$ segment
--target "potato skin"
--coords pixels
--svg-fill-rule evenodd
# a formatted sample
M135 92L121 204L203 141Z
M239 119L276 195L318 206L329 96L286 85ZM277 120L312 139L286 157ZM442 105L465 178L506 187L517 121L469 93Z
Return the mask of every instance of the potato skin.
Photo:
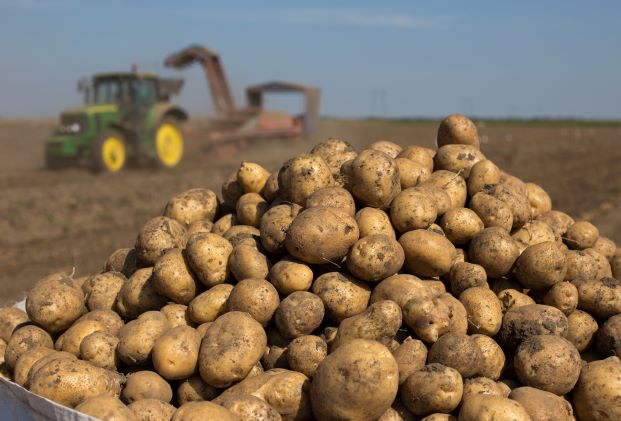
M375 234L383 234L388 236L393 239L396 239L395 231L388 215L382 210L370 207L366 207L359 210L355 215L355 219L359 228L360 238Z
M464 334L450 332L441 336L430 348L428 354L428 363L439 363L447 367L453 368L459 372L461 376L465 378L473 376L477 374L482 356L478 347L471 337Z
M219 284L202 293L197 296L189 303L188 312L190 319L197 324L202 324L208 322L212 322L219 316L223 314L227 311L227 301L233 288L233 285L227 284Z
M508 397L510 390L504 383L495 381L485 377L473 377L465 380L462 401L465 401L473 396L481 394L499 396L504 397Z
M138 421L138 419L133 411L124 405L118 398L111 396L95 396L87 399L75 408L78 411L84 414L100 419L113 421L114 420Z
M153 289L159 294L171 300L176 303L187 305L196 295L199 288L199 284L189 265L185 252L177 248L166 251L156 262L153 269Z
M391 405L397 394L399 382L399 376L397 363L387 348L377 342L363 339L356 339L343 345L324 359L320 364L315 374L311 387L311 401L315 417L319 420L336 420L347 419L366 420L370 421L379 418Z
M491 186L499 183L501 177L500 170L491 160L484 159L477 162L471 167L467 182L468 194L471 197L477 193L483 191L487 186Z
M510 237L508 233L501 228L495 227L485 229L478 234L474 236L469 246L468 253L471 262L482 266L486 271L488 277L497 278L506 275L511 269L519 256L519 251L516 242Z
M202 234L194 234L189 240L186 247L186 256L190 267L201 282L208 287L223 283L228 279L230 272L228 264L229 257L233 250L233 246L228 240L217 234Z
M443 236L436 233L425 230L415 230L404 233L400 238L399 242L403 248L405 256L405 266L410 274L431 277L445 275L450 269L456 256L456 252L455 248L451 242Z
M465 179L459 174L446 170L437 170L432 173L430 179L420 187L428 185L434 185L447 193L450 199L451 208L460 208L464 207L467 199L467 187ZM443 212L438 211L438 214L443 214Z
M521 342L532 336L539 335L549 335L566 336L568 327L567 317L559 310L553 307L537 304L528 305L509 309L505 314L500 332L499 330L498 338L501 344L511 350L515 349Z
M68 352L76 356L80 356L80 345L84 338L94 332L106 332L106 327L101 322L92 320L86 320L75 323L58 338L56 344L56 350Z
M429 172L433 171L433 158L436 152L435 150L415 145L408 145L401 150L397 156L397 158L403 158L408 159L423 166L424 167L429 170Z
M78 323L85 320L93 320L97 321L101 323L106 327L106 331L116 336L121 328L124 326L124 323L120 316L115 312L111 310L95 310L87 313L80 317L75 323Z
M423 342L417 339L414 339L408 336L399 346L399 347L392 352L394 357L397 362L399 370L399 385L403 384L410 375L424 367L427 359L428 352L426 347Z
M489 288L479 287L472 287L462 292L459 296L459 300L464 306L468 315L468 333L473 334L483 334L492 337L499 331L502 324L502 318L503 316L501 303L493 292Z
M562 237L566 233L569 226L573 225L575 221L570 216L563 212L555 210L551 210L540 215L536 217L536 220L543 222L550 226L557 237Z
M15 364L13 371L13 376L15 383L19 384L20 386L25 387L28 377L29 372L33 365L42 358L55 352L52 348L37 346L29 349L20 355ZM4 352L1 357L4 359Z
M424 281L414 275L404 274L397 274L387 278L375 286L371 295L370 303L374 303L384 300L390 300L395 302L403 309L408 301L412 299L421 299L434 298L445 292L443 282Z
M532 219L531 209L530 204L526 195L525 186L523 191L501 180L501 183L489 189L489 194L507 204L511 210L513 217L512 229L516 229L521 227Z
M313 272L310 267L290 257L286 257L273 265L269 273L268 278L281 295L287 295L297 291L307 291L311 286L313 279Z
M331 345L331 352L346 343L355 339L367 339L377 341L387 346L400 328L402 324L402 315L400 307L394 302L389 300L377 302L371 305L362 313L343 320L340 324L335 338Z
M248 278L266 279L271 265L267 257L260 252L255 247L245 244L240 244L233 249L233 251L229 257L229 267L231 272L238 281L241 281Z
M567 269L565 253L559 248L556 242L549 241L527 247L518 258L515 265L515 273L518 280L525 288L539 291L547 289L559 282L563 281L566 275Z
M613 355L621 358L621 314L617 314L617 315L610 317L601 327L597 333L597 343L599 351L605 356Z
M511 230L513 223L513 213L510 207L504 202L484 192L477 192L471 199L469 203L469 208L477 214L486 228L497 227L501 228L508 232Z
M314 207L324 207L337 208L353 217L356 212L356 206L352 195L344 188L336 186L325 187L316 191L310 196L307 198L305 207L306 209Z
M309 292L298 291L291 294L280 302L274 317L276 325L280 333L287 339L294 339L300 336L307 335L311 333L318 328L323 320L325 311L323 302L318 296Z
M526 183L526 187L528 200L531 208L531 213L533 218L537 218L539 216L548 212L552 210L552 204L550 196L547 193L542 187L536 184L528 182L530 183Z
M128 405L128 408L133 411L138 421L169 421L176 409L175 407L168 403L155 399L141 399Z
M569 282L559 282L552 286L545 294L543 298L543 304L551 306L559 309L567 316L576 310L578 304L579 296L577 288Z
M448 279L450 284L450 288L453 295L458 296L468 288L477 287L489 288L487 280L487 275L484 268L481 266L473 263L465 262L458 262L453 265L448 275Z
M406 189L417 185L426 181L430 178L431 172L429 168L419 163L406 158L396 158L395 160L399 169L401 190Z
M19 327L19 326L28 322L28 315L23 310L13 307L4 307L0 309L0 338L6 342L8 342L15 329Z
M399 168L395 160L382 152L367 149L361 152L353 161L351 165L349 184L349 189L353 196L359 201L362 206L369 206L382 209L387 208L400 191L400 177Z
M578 221L568 227L567 231L563 237L564 241L570 249L582 250L593 246L599 237L599 230L594 225L587 221Z
M118 357L116 353L116 349L120 340L116 336L106 332L96 331L83 338L79 346L79 358L88 362L95 366L109 370L116 370L118 363Z
M236 176L237 181L239 184L243 193L261 193L265 186L270 176L269 172L259 164L253 162L243 161L238 170Z
M261 218L260 227L261 243L267 252L273 255L279 255L285 252L285 243L286 233L293 220L300 212L302 208L296 204L291 204L285 203L274 206L265 212Z
M203 220L213 221L218 207L218 203L216 195L213 191L203 188L194 188L176 195L169 200L164 210L164 216L171 218L186 226L196 221Z
M368 282L377 282L397 273L403 265L405 257L402 246L395 240L386 235L380 234L375 234L360 239L354 244L350 250L346 261L347 267L351 274L358 278Z
M120 272L128 278L138 267L137 254L135 248L122 248L116 250L109 256L104 265L103 272Z
M286 354L287 361L292 370L302 373L309 378L313 377L319 365L327 355L328 349L326 342L320 337L312 335L304 335L296 338L289 343Z
M316 191L322 188L331 186L333 183L332 171L325 161L321 156L304 154L293 158L287 161L281 168L278 175L278 184L281 191L288 200L301 206L305 205L306 199Z
M118 294L116 302L116 311L122 316L128 319L133 319L145 312L159 309L166 304L166 298L157 294L154 288L153 273L153 268L144 268L136 271L122 287Z
M598 280L592 280L575 285L578 287L579 301L578 308L588 312L596 318L605 319L615 315L621 313L621 281L611 278L606 277Z
M227 301L227 308L229 312L234 311L239 311L246 312L264 326L268 324L272 318L279 305L279 298L278 293L272 284L263 279L249 278L237 283L231 292Z
M165 251L170 248L183 248L187 239L185 227L177 221L171 218L164 216L160 216L151 219L143 226L138 235L136 240L135 247L139 261L146 265L152 266Z
M463 391L463 382L462 377L457 370L437 363L431 363L418 370L411 374L406 380L401 388L400 398L403 403L409 411L416 415L427 415L436 412L441 412L448 413L453 411L459 404L461 400Z
M31 325L28 325L23 327L16 329L7 344L4 354L4 363L12 370L13 370L19 359L25 352L36 347L54 348L52 339L48 333L39 327Z
M201 337L196 330L188 326L178 326L169 330L162 335L155 341L152 352L152 359L155 370L163 377L168 380L179 380L187 378L195 372L198 360L198 355L201 341Z
M314 294L320 297L324 304L326 316L339 323L346 318L353 316L362 312L367 308L371 294L370 289L366 284L346 273L333 272L329 272L318 277L313 284L311 290Z
M68 328L77 319L86 312L83 292L75 285L72 279L64 276L59 276L53 278L47 277L40 280L35 284L28 294L26 301L26 311L30 320L47 331L53 334L61 332Z
M268 203L262 196L257 193L246 193L239 198L236 204L236 215L240 224L259 227L263 214L268 210Z
M573 399L574 409L578 419L589 421L600 421L621 419L621 406L617 404L621 398L621 362L618 357L610 357L603 360L590 362L586 366L582 368L579 379L573 392Z
M479 149L480 145L478 133L476 126L470 119L460 114L454 113L456 114L451 114L441 121L438 129L437 138L437 145L440 147L450 144L469 145Z
M440 146L434 158L434 170L447 170L456 173L463 174L464 178L468 178L472 167L480 161L485 159L483 153L479 150L478 146L458 144L449 144Z
M149 362L151 358L151 354L155 341L171 327L167 317L158 311L149 311L140 315L137 319L130 322L121 328L118 334L119 342L117 349L119 359L124 363L131 366L139 366Z
M264 352L267 342L267 337L261 325L248 314L236 311L232 311L217 318L209 328L203 338L199 352L199 371L202 379L208 384L215 387L227 387L232 383L243 379L260 359Z
M475 395L464 402L460 410L458 419L461 421L493 421L497 419L503 419L515 421L530 421L531 419L527 411L516 401L503 397L491 395Z
M531 387L526 386L513 389L510 394L509 398L516 401L521 404L533 420L540 421L572 421L575 419L571 405L564 399L552 393Z
M372 143L368 146L368 149L376 150L384 153L392 158L396 158L403 148L399 145L391 141L387 140L379 140Z
M592 344L595 334L598 330L598 325L596 320L592 316L585 312L580 310L576 310L567 316L568 322L568 327L566 339L570 341L577 349L580 353L585 350Z
M222 399L219 404L233 413L237 415L242 419L258 419L266 421L280 421L282 418L278 412L263 400L255 396L246 394L241 394L239 395L232 395Z
M498 380L504 370L506 359L505 355L501 348L496 341L488 336L479 334L471 335L471 339L475 344L479 350L481 357L480 363L477 374L484 377L494 380Z
M126 383L121 394L123 401L128 404L143 399L158 399L169 404L172 399L172 390L168 382L158 374L156 372L144 370L135 372L129 375Z
M422 190L415 187L411 187L404 190L397 194L390 206L390 214L391 220L397 230L403 233L417 229L426 229L434 222L437 217L437 208L432 198Z
M439 224L448 239L455 245L463 245L468 243L473 237L484 229L484 224L475 212L467 208L457 208L448 210L441 218Z
M85 283L90 284L87 288L88 292L85 297L86 305L89 310L107 309L114 310L115 306L116 298L123 285L127 282L127 278L120 272L105 272L89 278Z

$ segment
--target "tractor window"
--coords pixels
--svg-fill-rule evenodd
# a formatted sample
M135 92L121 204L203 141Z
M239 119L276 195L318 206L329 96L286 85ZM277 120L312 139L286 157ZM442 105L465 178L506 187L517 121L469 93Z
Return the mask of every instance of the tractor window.
M103 80L96 83L94 102L99 104L106 103L116 103L119 98L119 84L117 80Z
M131 97L136 105L149 105L155 102L157 97L156 85L154 80L145 80L135 79L130 82Z

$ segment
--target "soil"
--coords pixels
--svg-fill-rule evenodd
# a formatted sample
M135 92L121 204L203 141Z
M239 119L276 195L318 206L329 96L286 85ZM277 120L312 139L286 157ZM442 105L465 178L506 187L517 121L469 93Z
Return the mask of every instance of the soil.
M133 246L137 232L148 219L161 213L168 197L188 188L207 187L219 193L221 182L244 160L257 161L272 171L292 155L310 150L315 141L332 137L341 137L360 149L376 140L388 139L404 145L413 144L433 147L438 122L359 121L324 119L314 141L295 140L263 140L250 144L240 152L224 159L207 146L200 122L188 127L190 135L186 145L186 157L176 169L167 171L150 168L129 169L117 174L94 174L85 169L75 168L52 172L44 167L43 150L44 141L53 130L55 121L38 119L0 120L0 286L0 304L19 299L31 285L42 276L56 271L75 272L76 277L99 272L108 255L118 248ZM621 244L621 130L621 126L592 123L495 123L479 124L483 152L504 170L525 180L538 183L549 192L555 207L576 217L591 220L600 228L601 233Z

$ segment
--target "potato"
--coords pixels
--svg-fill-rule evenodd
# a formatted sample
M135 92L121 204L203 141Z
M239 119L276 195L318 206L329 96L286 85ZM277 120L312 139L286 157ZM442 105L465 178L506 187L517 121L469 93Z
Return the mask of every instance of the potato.
M229 257L233 250L233 247L230 242L221 236L213 233L211 234L196 234L189 239L186 249L186 257L190 267L201 282L208 287L223 283L228 279L230 271L228 264Z
M75 360L78 358L74 355L66 352L51 350L53 351L35 361L29 369L27 373L27 378L24 385L25 388L30 389L30 385L34 377L38 370L47 364L52 361L62 359Z
M471 197L479 192L484 191L490 187L499 183L500 182L501 174L497 166L491 161L486 159L482 159L476 163L471 167L467 182L468 195Z
M599 267L597 260L591 255L585 251L579 250L570 250L565 253L566 257L567 271L564 280L571 282L577 285L583 282L592 280L597 278Z
M468 327L468 318L466 310L462 303L455 297L448 293L443 293L438 296L439 301L444 302L448 308L449 312L449 332L462 334L466 334Z
M278 184L278 174L279 173L275 172L270 174L264 187L261 194L269 203L273 202L280 194L280 190Z
M464 402L460 410L458 419L461 421L491 421L500 420L523 421L530 421L531 419L527 411L517 402L508 398L491 395L475 395Z
M322 157L331 168L340 168L341 160L332 161L334 157L343 154L353 154L354 158L356 154L353 147L349 142L336 138L328 138L330 139L317 143L312 149L310 154Z
M77 323L86 320L95 320L100 322L106 327L106 331L116 336L119 330L123 327L124 323L120 316L115 312L111 310L95 310L87 313L80 317L76 322Z
M128 405L128 408L132 410L138 421L169 421L176 409L175 407L165 402L155 399L141 399Z
M220 284L213 287L197 296L189 303L188 310L188 314L191 320L195 323L200 324L213 321L218 317L227 311L227 301L233 288L233 286L229 284Z
M280 369L289 369L286 353L288 348L282 346L276 345L269 345L261 359L260 363L265 370L269 370L277 368Z
M311 401L315 418L322 420L336 420L345 419L366 420L370 421L379 418L391 405L397 394L399 383L399 375L397 363L387 348L377 342L363 339L356 339L342 345L335 351L327 356L320 364L315 374L311 387Z
M440 413L435 413L427 416L421 419L420 421L457 421L456 417L450 414Z
M289 365L292 370L302 373L309 378L313 377L319 365L327 355L328 348L326 343L321 337L310 335L304 335L296 338L289 343L286 354L286 358Z
M322 188L331 186L333 183L332 172L329 166L321 156L303 154L295 157L287 161L281 168L278 175L278 184L281 191L284 195L286 199L301 206L304 206L308 197L316 191Z
M221 236L229 229L233 226L238 224L237 218L234 213L230 213L223 216L216 221L215 221L211 231L213 233Z
M265 186L270 175L269 171L268 171L260 165L256 163L245 161L243 161L240 166L237 172L237 181L244 193L261 193Z
M467 244L473 237L484 229L484 224L474 211L467 208L454 208L446 212L441 218L439 224L448 240L457 245Z
M493 292L489 288L479 287L472 287L462 292L459 296L459 300L465 307L468 316L468 333L473 334L483 334L492 337L499 331L502 324L502 318L503 316L501 303Z
M352 162L349 183L349 190L362 206L368 206L383 209L387 208L400 191L400 179L399 168L395 159L381 152L367 149L361 152Z
M621 358L621 314L617 314L617 315L610 317L601 327L597 333L597 343L599 351L605 356L613 355Z
M402 191L396 196L391 204L390 211L391 220L397 230L403 233L409 231L416 229L426 229L434 222L437 216L437 209L431 196L428 195L422 190L412 187Z
M445 292L444 284L439 281L424 281L415 276L407 274L398 274L387 278L378 284L373 290L370 301L371 304L383 300L390 300L396 302L402 309L410 299L423 299L436 297Z
M278 293L272 284L265 280L253 278L249 278L237 283L230 294L227 303L227 307L228 311L241 311L249 313L253 318L263 325L267 325L270 321L279 305L279 298Z
M404 233L400 238L399 242L403 248L405 255L405 266L409 273L419 276L426 276L430 277L443 275L448 273L456 256L455 248L451 242L444 237L436 233L424 230L415 230Z
M556 237L562 237L566 233L569 226L573 225L575 221L570 216L563 212L555 210L551 210L540 215L536 216L536 220L543 222L550 226L554 232Z
M503 372L506 360L505 356L500 346L496 342L496 341L488 336L479 334L475 334L471 336L471 340L475 343L481 355L481 358L477 374L478 375L494 380L498 380Z
M375 234L360 239L352 246L346 260L347 267L351 274L365 281L372 282L380 281L398 272L404 264L404 251L400 244L395 240L383 234Z
M179 384L176 390L175 396L179 405L183 405L188 402L197 401L208 401L212 400L218 396L220 392L220 390L205 383L198 374L190 376L190 377Z
M157 260L167 249L174 248L183 248L187 239L185 227L177 221L171 218L163 216L153 218L146 223L141 229L136 240L135 247L138 259L145 265L153 265Z
M260 359L267 344L267 337L260 323L253 319L249 314L236 311L232 311L217 318L209 328L203 338L199 352L199 371L202 379L208 384L214 387L227 387L232 383L243 379Z
M281 260L272 266L269 272L268 278L280 294L287 295L297 291L307 291L311 286L313 279L313 272L310 267L290 257L286 257Z
M335 338L331 345L332 352L339 347L355 339L367 339L377 341L387 346L400 328L402 323L402 315L400 307L394 301L381 301L371 305L362 313L343 320L340 324Z
M612 277L612 271L611 266L607 258L593 248L583 249L583 251L595 260L597 267L596 279L600 279L606 277Z
M415 145L409 145L402 149L399 153L396 158L404 158L412 161L426 168L429 172L433 172L433 158L435 154L435 150Z
M261 243L267 252L273 255L278 255L285 252L285 241L286 233L294 218L298 215L302 208L296 204L282 203L271 208L264 213L261 219L260 227Z
M516 188L505 183L501 183L492 187L488 191L489 194L508 205L511 210L513 218L512 228L516 229L521 227L532 219L531 209L525 190L523 193Z
M137 421L138 419L133 411L123 404L117 397L109 396L96 396L87 399L75 408L77 411L95 418L110 421L118 420L129 421Z
M334 321L339 322L347 318L363 312L367 307L371 293L369 287L364 283L346 273L330 272L322 275L316 279L312 286L312 292L321 298L325 307L326 315Z
M557 240L552 229L546 224L540 221L533 221L525 224L520 228L516 230L512 233L512 237L519 243L521 251L527 247L545 242L557 242ZM558 245L563 246L560 242Z
M138 371L131 374L127 377L127 381L120 397L128 404L143 399L158 399L169 404L172 399L172 390L168 382L158 374L152 371Z
M423 342L408 336L399 346L399 347L392 352L394 357L397 362L399 370L399 385L403 384L410 375L424 367L427 359L427 349Z
M379 209L368 207L360 209L356 214L355 217L360 233L360 238L375 234L384 234L395 240L396 237L395 232L388 215L383 211Z
M187 257L184 251L175 248L166 251L156 262L153 269L153 277L152 282L153 288L159 295L163 296L176 303L187 305L197 294L200 289L200 284L189 265Z
M442 120L439 126L437 136L437 142L438 148L449 144L470 145L479 150L480 143L476 125L468 118L460 114L454 113L456 114L451 114Z
M228 229L223 235L224 238L230 242L233 247L234 247L240 244L244 244L251 245L258 248L260 245L260 231L255 227L247 225L235 225Z
M387 140L380 140L370 144L367 148L382 152L391 157L396 158L403 148L399 145L391 141Z
M463 391L463 383L462 378L458 371L452 368L436 363L431 363L418 370L411 374L406 380L401 388L400 396L403 403L409 411L416 415L427 415L436 412L443 412L448 413L453 411L459 404L461 400Z
M84 361L63 358L51 360L39 368L29 380L31 392L65 406L74 407L89 398L102 395L119 397L121 390L121 376L117 374L94 366Z
M593 247L599 237L599 230L594 225L587 221L578 221L568 227L567 232L564 234L563 239L565 243L570 249L581 250L588 248Z
M263 197L257 193L246 193L239 198L236 204L236 216L240 224L252 226L259 228L262 216L267 210L269 206Z
M163 377L168 380L178 380L187 378L195 372L198 360L198 355L201 342L201 337L196 330L188 326L178 326L169 330L162 335L155 341L152 352L152 359L155 370Z
M437 341L439 337L449 332L451 311L446 301L434 296L423 297L410 299L403 307L403 320L414 332L420 339L428 343L433 343Z
M30 320L47 331L53 334L61 332L68 328L77 319L86 312L83 293L74 283L71 278L61 276L52 278L48 277L40 280L32 287L26 299L26 311Z
M234 209L237 201L239 197L244 194L242 187L237 178L237 171L236 171L229 175L222 185L221 192L224 204L229 208Z
M578 308L588 312L596 318L605 319L617 314L621 313L621 281L611 278L602 278L598 280L592 280L581 283L577 285L579 297L579 301Z
M351 194L344 188L334 186L336 187L325 187L316 191L307 198L305 208L324 207L336 208L341 210L351 216L354 216L356 212L356 208L354 200Z
M580 310L576 310L567 316L568 322L568 327L566 339L570 341L575 346L579 352L586 351L593 341L595 333L598 331L598 325L595 319L587 313Z
M576 415L578 419L590 421L600 421L621 419L621 405L617 405L621 397L621 362L618 357L610 357L600 361L593 361L582 368L578 382L573 392L573 402Z
M116 336L104 331L96 331L84 337L79 346L79 358L88 362L95 366L113 371L117 368L119 361L116 351L119 341Z
M614 258L617 247L614 241L606 237L599 236L592 248L596 251L603 255L606 259L610 261Z
M532 217L536 218L541 215L551 211L552 205L551 199L545 190L540 186L536 184L532 183L526 183L527 197L530 205Z
M396 162L399 169L401 190L413 187L430 179L431 170L424 165L406 158L396 158Z
M116 311L122 316L128 319L134 319L144 312L154 310L158 310L166 304L166 298L157 294L154 288L153 273L153 268L144 268L136 271L122 287L118 294L116 304Z
M572 284L568 282L559 282L554 285L547 291L543 297L543 304L551 306L559 309L567 316L576 310L578 304L579 296L577 288Z
M85 320L74 324L57 339L56 345L56 349L60 351L68 352L76 356L80 356L80 346L83 339L92 333L97 332L106 332L106 327L101 322L92 320Z
M468 178L472 167L481 160L485 160L485 156L480 152L479 148L471 145L455 144L448 144L446 145L440 146L434 158L434 168L436 171L441 170L447 170L455 173L462 174L464 178Z
M263 400L255 396L247 394L241 394L237 395L231 395L224 398L218 404L240 417L240 419L249 420L280 421L282 418L278 412Z
M13 307L4 307L0 309L0 337L3 341L8 342L11 336L15 330L25 324L29 321L27 314L23 310Z
M275 313L274 320L279 331L286 339L294 339L300 336L307 335L311 333L320 326L324 316L325 309L322 300L316 295L308 292L300 291L292 293L281 302Z
M498 334L498 338L501 344L511 350L515 349L520 343L531 336L540 335L547 335L566 336L568 327L567 317L559 310L553 307L537 304L510 308L505 314L502 326Z
M482 356L476 343L468 335L449 332L439 337L429 350L428 357L428 363L439 363L445 366L453 368L459 372L462 377L470 377L478 374L479 364Z
M202 219L193 222L186 228L187 238L188 238L194 234L199 233L208 233L212 232L214 224L212 221L206 219Z
M458 296L468 288L477 287L489 288L487 281L487 275L484 268L481 266L473 263L465 262L458 262L453 265L450 270L448 276L451 291L453 295Z
M165 315L158 311L147 311L139 316L136 320L131 321L121 328L118 334L119 341L117 352L120 360L124 363L131 366L139 366L149 362L151 358L151 354L155 341L170 328L170 324Z
M486 228L478 234L474 236L469 246L468 253L471 262L482 266L485 270L488 277L496 278L506 275L512 268L519 255L519 251L516 243L503 228L493 227Z
M430 184L440 188L448 194L451 204L451 208L464 208L467 197L467 188L465 180L462 176L451 171L443 170L437 170L432 173L430 178L423 186ZM443 212L438 211L438 214L442 214Z
M176 304L172 303L166 305L160 309L160 312L165 315L169 322L171 328L179 326L187 326L194 327L195 325L191 320L189 316L189 311L187 306L180 304Z
M29 349L20 355L15 364L13 371L14 382L23 387L25 387L28 379L28 375L33 365L42 358L55 352L52 348L37 346ZM4 359L4 353L2 355Z
M53 349L53 343L49 334L39 327L31 325L26 325L15 330L12 335L7 344L4 356L4 363L12 370L13 370L19 358L27 351L36 347L43 347Z
M510 392L509 398L521 404L533 421L571 421L575 420L571 405L564 399L552 393L534 388L530 387L519 387Z
M216 194L211 190L203 188L193 188L176 195L169 200L164 210L163 216L171 218L187 226L196 221L203 220L213 221L218 207L218 202Z
M105 272L89 278L85 283L90 285L86 288L90 291L86 294L86 305L90 311L104 309L114 310L115 306L116 298L123 285L127 282L127 278L120 272Z
M504 202L484 192L477 192L472 198L469 203L469 207L478 215L486 228L497 227L501 228L508 232L511 230L513 223L513 214L511 208Z
M176 410L170 420L173 421L193 421L208 420L231 421L239 421L240 419L237 415L226 409L212 402L201 401L199 402L190 402L183 405Z
M229 257L229 267L231 272L235 277L239 281L250 278L266 279L271 265L266 256L250 245L241 244L233 248L233 251Z
M525 288L531 289L537 291L545 290L562 281L565 277L567 271L565 253L559 248L555 242L549 241L527 247L524 251L518 258L515 264L515 273L518 280Z
M494 380L484 377L477 377L473 378L465 379L464 384L462 401L465 401L476 395L490 395L504 397L508 397L511 390L503 383L494 381Z
M137 251L133 248L122 248L116 250L109 256L104 265L103 272L120 272L128 278L138 268Z

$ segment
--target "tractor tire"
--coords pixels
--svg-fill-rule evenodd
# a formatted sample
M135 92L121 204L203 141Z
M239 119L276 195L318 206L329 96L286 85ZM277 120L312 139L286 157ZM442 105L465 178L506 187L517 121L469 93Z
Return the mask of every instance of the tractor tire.
M159 167L164 168L171 168L176 166L182 159L184 148L184 137L178 120L173 118L164 118L155 130L154 141L156 162Z
M92 169L96 172L108 172L113 173L122 170L126 165L128 158L128 152L127 143L123 133L115 129L106 129L97 136L92 146Z

